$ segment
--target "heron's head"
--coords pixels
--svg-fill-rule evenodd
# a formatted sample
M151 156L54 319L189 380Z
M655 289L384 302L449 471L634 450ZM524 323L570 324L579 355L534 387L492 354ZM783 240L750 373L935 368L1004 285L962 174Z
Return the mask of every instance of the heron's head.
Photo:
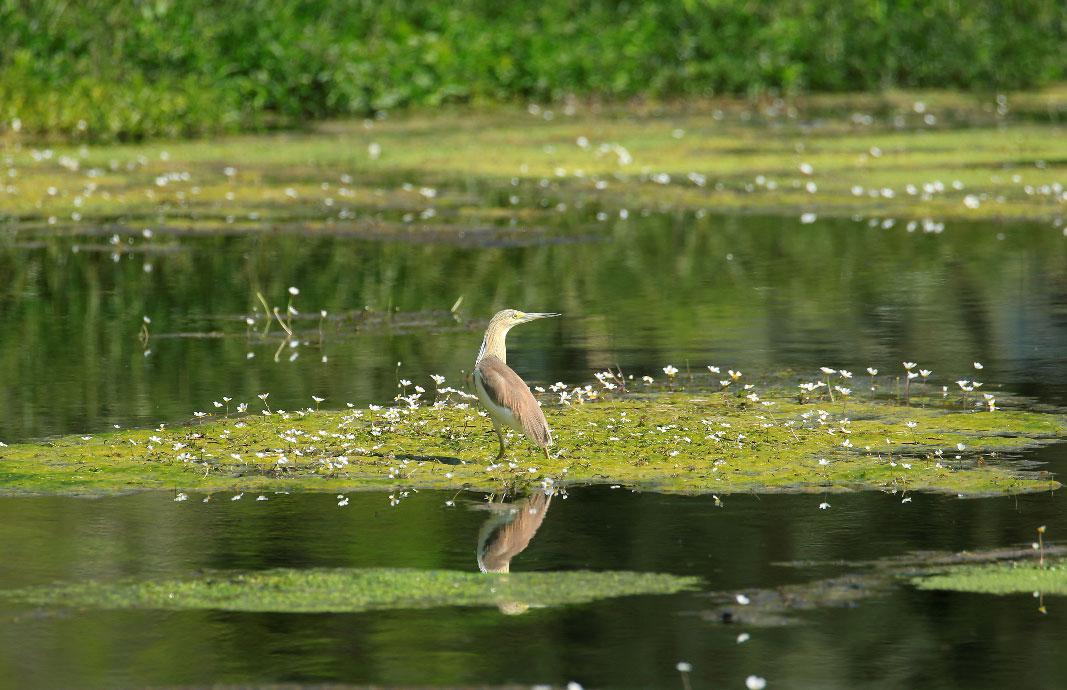
M556 313L543 313L525 312L513 309L506 309L495 314L490 324L506 330L517 325L540 319L560 316L562 314Z

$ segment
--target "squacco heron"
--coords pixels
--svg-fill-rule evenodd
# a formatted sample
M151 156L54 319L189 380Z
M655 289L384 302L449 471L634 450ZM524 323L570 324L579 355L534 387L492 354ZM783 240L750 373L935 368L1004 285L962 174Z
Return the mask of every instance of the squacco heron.
M548 456L548 447L552 442L551 432L541 409L527 385L519 375L506 364L506 335L513 326L539 319L560 316L556 313L529 313L506 308L494 315L489 324L475 363L474 378L476 393L489 414L500 444L497 461L505 456L505 443L502 427L507 426L523 434Z

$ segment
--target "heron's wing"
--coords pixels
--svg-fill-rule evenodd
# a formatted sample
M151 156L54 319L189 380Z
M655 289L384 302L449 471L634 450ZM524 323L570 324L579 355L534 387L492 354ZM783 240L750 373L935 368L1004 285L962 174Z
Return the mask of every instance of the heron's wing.
M542 410L527 385L516 372L495 356L486 356L478 364L478 370L484 390L494 404L510 410L520 424L526 436L540 447L551 445L551 433Z
M516 502L511 513L502 521L497 521L491 518L483 528L479 546L479 566L488 572L508 571L511 559L525 550L541 525L550 503L551 497L539 490L532 497Z

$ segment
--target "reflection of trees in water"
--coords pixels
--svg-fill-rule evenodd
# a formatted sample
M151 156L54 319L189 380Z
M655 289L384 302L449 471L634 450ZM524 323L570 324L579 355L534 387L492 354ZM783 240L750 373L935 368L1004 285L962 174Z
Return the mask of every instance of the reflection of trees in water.
M327 331L328 368L314 350L292 365L273 365L265 349L250 362L241 316L252 312L257 288L283 307L288 285L302 288L296 305L306 313L324 309L334 314L368 306L382 311L445 308L463 294L465 314L477 319L504 305L563 311L567 316L551 349L518 347L518 365L535 357L548 378L571 378L618 362L632 370L712 357L717 363L771 369L838 363L854 366L894 361L903 353L942 374L960 365L960 353L975 350L975 358L994 359L977 348L985 345L1023 359L1033 357L1035 340L1046 345L1044 357L1052 362L1054 343L1067 343L1063 322L1052 318L1067 282L1067 242L1044 226L953 225L939 237L836 220L802 227L792 220L740 217L633 216L591 243L480 249L292 236L182 238L181 250L112 260L107 252L72 252L72 239L45 238L37 248L0 248L0 375L6 383L0 395L0 437L7 439L73 429L97 430L113 417L155 420L188 415L219 395L248 396L267 390L300 405L317 393L336 403L392 397L397 360L414 376L437 371L455 380L467 368L479 336L461 328L424 338L377 332ZM154 339L152 356L145 360L136 336L144 314L154 317L153 335L176 331L223 331L226 339Z

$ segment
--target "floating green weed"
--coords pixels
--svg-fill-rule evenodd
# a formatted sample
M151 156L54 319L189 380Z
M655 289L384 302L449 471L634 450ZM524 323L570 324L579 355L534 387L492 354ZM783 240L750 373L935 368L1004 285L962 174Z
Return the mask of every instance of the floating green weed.
M881 222L918 221L911 229L937 233L946 219L1057 219L1063 215L1062 162L1067 154L1067 141L1056 122L1008 122L998 118L973 127L928 126L912 107L919 102L944 119L954 108L982 115L985 104L947 94L900 94L880 99L817 99L815 123L765 121L757 108L737 103L635 110L582 111L550 119L515 109L455 110L393 118L382 122L333 124L303 135L236 136L213 140L88 147L59 146L53 151L14 145L5 160L9 175L0 191L3 212L21 227L139 233L146 226L162 231L213 233L270 229L392 237L449 235L460 240L473 228L512 234L533 224L556 224L561 211L568 211L562 232L585 233L627 214L649 209L871 217ZM906 125L887 127L881 118L861 127L840 113L894 112ZM1053 112L1067 108L1063 91L1054 91L1039 102Z
M182 579L109 582L85 582L0 591L0 599L28 605L122 609L133 608L178 610L195 609L216 609L238 611L306 613L319 612L358 612L372 610L425 608L444 606L496 606L506 613L519 613L534 607L580 604L606 598L639 595L668 594L695 588L699 582L697 578L651 573L619 572L538 572L498 575L441 570L385 569L277 569L250 573L217 573Z
M1067 434L1063 415L1021 410L970 412L931 407L909 407L883 400L851 400L833 405L820 401L805 404L767 391L759 402L720 394L669 393L545 407L557 441L550 459L539 455L521 438L511 439L508 459L494 463L496 441L488 421L455 392L442 393L436 404L417 406L416 395L397 405L339 412L304 410L228 418L208 415L195 425L154 430L121 431L93 436L76 436L0 448L0 493L92 493L152 489L214 491L303 489L338 492L376 488L497 488L503 483L557 482L615 484L660 491L710 493L753 491L833 491L859 489L934 491L979 495L1045 491L1060 486L1047 472L1017 468L1004 453L1061 439Z
M1005 594L1038 592L1051 595L1067 595L1067 561L1060 560L1046 565L1030 561L956 566L944 571L911 578L910 582L921 590L945 590L992 594Z
M1032 592L1067 593L1067 569L1062 565L1044 568L1029 549L1001 548L988 550L957 552L913 552L871 561L851 562L781 564L805 568L850 566L850 571L824 579L764 588L712 592L708 595L716 607L698 612L704 620L751 626L779 626L804 622L803 613L812 610L830 608L852 608L871 598L880 597L903 582L910 582L920 588L992 593ZM1058 558L1063 558L1063 548L1054 550Z

